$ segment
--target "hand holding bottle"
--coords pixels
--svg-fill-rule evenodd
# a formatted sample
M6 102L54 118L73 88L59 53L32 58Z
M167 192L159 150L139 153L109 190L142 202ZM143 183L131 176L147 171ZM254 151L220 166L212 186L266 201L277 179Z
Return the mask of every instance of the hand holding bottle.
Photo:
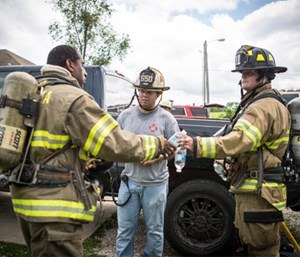
M178 143L178 147L185 148L192 152L193 152L194 146L194 139L191 137L187 135L185 135L185 136L179 139Z

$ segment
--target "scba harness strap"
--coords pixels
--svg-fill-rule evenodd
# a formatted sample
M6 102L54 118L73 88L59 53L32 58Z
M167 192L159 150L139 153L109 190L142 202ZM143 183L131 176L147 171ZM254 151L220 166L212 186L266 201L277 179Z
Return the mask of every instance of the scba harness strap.
M36 117L37 117L39 113L39 109L40 105L39 99L35 99L38 98L36 93L32 95L29 95L28 98L25 98L20 101L10 98L6 95L1 95L0 100L0 108L11 107L18 109L21 114L25 116Z

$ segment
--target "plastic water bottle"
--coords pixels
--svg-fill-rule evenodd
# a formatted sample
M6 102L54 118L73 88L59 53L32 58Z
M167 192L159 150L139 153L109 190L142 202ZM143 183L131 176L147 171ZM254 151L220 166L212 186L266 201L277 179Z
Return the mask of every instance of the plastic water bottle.
M227 180L226 176L224 174L224 168L222 164L216 161L215 161L213 165L214 167L215 172L225 181Z
M178 146L178 142L180 138L184 137L186 135L186 131L184 130L181 131L176 133L171 136L168 141L177 147Z
M184 167L186 162L186 158L187 150L182 148L177 148L174 160L174 162L176 169L177 172L182 172L182 170Z

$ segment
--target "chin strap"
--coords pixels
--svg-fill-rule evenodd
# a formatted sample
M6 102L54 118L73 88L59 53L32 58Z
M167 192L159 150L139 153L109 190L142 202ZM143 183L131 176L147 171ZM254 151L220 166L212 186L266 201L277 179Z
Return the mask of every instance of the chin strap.
M130 102L126 107L126 108L130 107L135 97L136 97L136 98L141 109L147 112L150 112L157 108L157 107L160 103L162 99L162 94L161 92L160 98L157 104L157 106L156 104L153 108L147 109L143 108L140 103L137 92L136 88L134 91L134 95L132 97Z

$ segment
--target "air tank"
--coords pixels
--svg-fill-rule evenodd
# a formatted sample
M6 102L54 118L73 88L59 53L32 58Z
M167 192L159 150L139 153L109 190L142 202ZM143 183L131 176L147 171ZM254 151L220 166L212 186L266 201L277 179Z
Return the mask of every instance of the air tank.
M21 114L18 108L10 106L7 104L21 105L23 99L30 98L30 95L37 92L38 86L37 80L32 76L24 72L12 72L5 78L4 85L1 95L0 114L0 173L1 173L16 166L20 163L25 145L27 130L28 127L24 125L25 116Z
M300 98L298 97L296 98L295 98L288 103L287 107L291 115L292 122L291 126L292 132L292 143L291 141L292 148L295 158L295 163L299 168L300 166Z

